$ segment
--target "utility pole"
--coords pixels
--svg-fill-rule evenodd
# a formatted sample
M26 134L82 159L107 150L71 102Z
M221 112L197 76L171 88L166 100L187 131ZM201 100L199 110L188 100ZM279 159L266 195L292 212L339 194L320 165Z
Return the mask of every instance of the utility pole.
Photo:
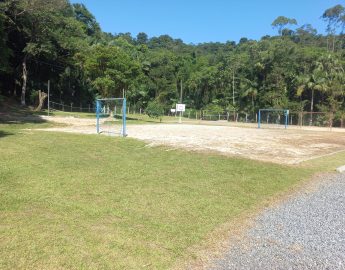
M183 97L182 99L183 93L183 83L181 78L180 94L180 102L182 105Z
M233 75L232 73L233 77L232 84L233 100L233 105L235 105L235 72L233 68Z
M181 82L180 95L180 104L182 104L183 100L183 83L181 78ZM182 111L180 111L179 123L182 123Z
M50 80L48 80L48 117L50 114Z

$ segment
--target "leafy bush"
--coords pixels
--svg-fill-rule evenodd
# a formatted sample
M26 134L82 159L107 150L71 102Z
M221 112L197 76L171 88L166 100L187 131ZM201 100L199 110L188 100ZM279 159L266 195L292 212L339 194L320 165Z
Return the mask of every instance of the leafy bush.
M146 110L147 115L152 118L160 119L160 121L162 121L162 117L164 114L164 108L161 104L156 101L151 101L153 102L149 102L147 107Z
M33 104L37 104L38 102L37 103L38 97L39 95L37 90L33 90L32 92L31 90L30 97L30 103Z
M222 114L224 111L224 109L220 106L216 104L208 104L205 108L205 112L206 110L208 114L216 115L218 114Z

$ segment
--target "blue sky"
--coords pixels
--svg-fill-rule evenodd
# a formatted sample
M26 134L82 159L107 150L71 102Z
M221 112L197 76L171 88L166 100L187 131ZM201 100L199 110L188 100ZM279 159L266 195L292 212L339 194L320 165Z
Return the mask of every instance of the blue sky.
M228 40L238 41L242 37L253 39L258 39L267 34L272 35L277 32L271 28L271 23L276 17L281 15L297 19L299 25L310 23L322 33L325 28L325 24L320 18L324 10L337 4L345 5L345 0L287 0L283 1L275 0L169 0L72 0L73 3L84 3L89 10L93 13L104 31L113 33L128 32L135 36L140 32L146 32L150 37L167 34L175 38L180 38L187 43L197 43L213 41L224 42Z

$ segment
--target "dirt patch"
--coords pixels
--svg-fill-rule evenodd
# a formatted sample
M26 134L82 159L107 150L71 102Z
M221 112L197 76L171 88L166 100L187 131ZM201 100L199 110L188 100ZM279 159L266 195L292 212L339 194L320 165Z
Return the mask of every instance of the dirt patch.
M162 145L174 148L184 149L194 151L218 152L224 155L235 156L283 164L297 164L303 161L341 151L345 151L345 134L342 132L335 132L312 130L292 129L259 129L242 127L189 124L166 124L144 125L127 125L127 132L129 137L145 141L150 146L157 146ZM70 125L66 127L49 128L44 130L51 131L58 131L87 134L96 134L95 119L82 119L70 117L51 117L47 120Z
M151 145L164 145L176 148L181 148L200 151L216 151L226 155L233 155L253 159L267 161L284 164L296 164L309 159L331 153L345 150L345 134L339 133L321 132L298 130L264 129L253 129L236 127L192 125L146 125L144 126L130 126L128 132L130 137L146 141Z

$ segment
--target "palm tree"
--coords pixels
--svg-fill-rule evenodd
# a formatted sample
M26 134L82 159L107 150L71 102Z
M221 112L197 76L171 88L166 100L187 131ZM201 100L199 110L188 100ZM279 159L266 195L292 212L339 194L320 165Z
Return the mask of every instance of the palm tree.
M342 128L344 127L345 115L345 110L340 110L338 112L337 110L336 117L337 118L340 120L340 127Z
M341 62L333 56L329 55L328 57L322 59L323 61L324 72L326 76L326 84L325 93L327 94L328 98L327 98L329 109L332 115L334 115L344 101L345 85L345 74L344 69Z
M255 100L258 94L258 88L257 90L258 85L257 83L252 81L248 79L243 79L243 81L241 85L241 89L242 87L245 91L242 93L242 97L249 97L251 98L251 102L253 113L255 109Z
M304 92L308 90L311 91L310 108L311 117L310 120L310 124L311 126L313 122L314 102L315 91L319 91L320 92L325 91L327 87L327 83L324 72L323 71L324 68L321 62L317 62L315 67L311 75L304 75L300 76L297 80L299 85L297 89L297 96L301 96Z

